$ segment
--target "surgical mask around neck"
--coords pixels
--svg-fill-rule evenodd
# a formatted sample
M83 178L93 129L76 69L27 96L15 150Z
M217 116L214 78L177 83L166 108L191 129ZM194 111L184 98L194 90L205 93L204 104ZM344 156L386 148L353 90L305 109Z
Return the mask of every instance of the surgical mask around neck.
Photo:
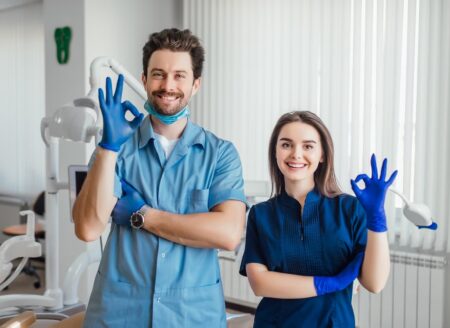
M190 113L188 106L184 107L182 110L177 113L173 115L163 115L157 112L153 106L147 101L146 101L144 105L145 110L151 115L152 115L159 119L163 124L170 125L181 119L185 117L189 117Z

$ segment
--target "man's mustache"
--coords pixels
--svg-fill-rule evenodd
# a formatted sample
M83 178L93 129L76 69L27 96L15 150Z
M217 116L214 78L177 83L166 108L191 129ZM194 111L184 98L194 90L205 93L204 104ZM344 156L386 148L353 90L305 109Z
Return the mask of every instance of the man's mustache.
M160 90L152 92L152 96L163 96L174 97L183 98L184 96L184 94L180 92L168 92L165 90Z

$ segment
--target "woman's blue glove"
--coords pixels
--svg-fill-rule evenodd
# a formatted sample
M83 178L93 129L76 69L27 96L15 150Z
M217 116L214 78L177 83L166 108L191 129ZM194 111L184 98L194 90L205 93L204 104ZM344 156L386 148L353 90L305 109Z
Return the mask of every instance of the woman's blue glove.
M121 180L122 188L123 195L117 202L111 214L113 222L119 225L130 225L130 219L131 215L137 211L145 205L145 201L136 189L135 189L129 184L125 180Z
M334 276L314 276L314 285L318 296L334 292L340 291L346 288L358 277L362 264L364 256L364 252L359 252L354 258L341 272Z
M371 158L372 175L371 179L365 174L358 175L355 180L351 180L351 186L356 196L363 207L367 215L367 228L372 231L377 232L383 232L387 231L386 218L384 208L384 203L386 194L389 187L394 181L397 175L397 170L393 172L388 181L385 182L387 166L387 159L383 160L380 176L378 178L378 172L375 155L373 154ZM365 189L361 190L357 184L359 180L363 180L365 184Z
M121 102L124 78L123 75L119 75L114 96L112 90L111 80L108 76L106 80L106 99L104 96L103 90L100 88L98 92L100 106L103 118L103 132L102 139L99 144L103 148L116 152L118 152L121 146L133 133L143 120L144 116L130 101ZM130 111L135 116L132 121L128 121L125 117L126 111Z

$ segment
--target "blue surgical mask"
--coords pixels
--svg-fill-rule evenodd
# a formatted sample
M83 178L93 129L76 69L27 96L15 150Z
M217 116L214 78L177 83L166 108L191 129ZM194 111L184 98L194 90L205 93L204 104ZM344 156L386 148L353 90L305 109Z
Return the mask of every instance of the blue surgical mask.
M153 106L147 101L146 101L144 105L145 110L151 115L155 116L157 118L163 123L167 125L173 124L177 121L182 118L187 117L191 114L190 113L188 106L184 107L182 110L177 113L173 115L163 115L157 112Z

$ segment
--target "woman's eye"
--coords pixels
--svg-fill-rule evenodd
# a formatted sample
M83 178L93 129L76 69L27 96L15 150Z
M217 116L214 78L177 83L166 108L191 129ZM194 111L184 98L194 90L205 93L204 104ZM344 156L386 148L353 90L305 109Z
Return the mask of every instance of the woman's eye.
M290 146L290 144L288 143L282 143L281 146L283 148L289 148Z
M314 149L313 148L313 146L311 145L305 145L305 149L308 150Z

